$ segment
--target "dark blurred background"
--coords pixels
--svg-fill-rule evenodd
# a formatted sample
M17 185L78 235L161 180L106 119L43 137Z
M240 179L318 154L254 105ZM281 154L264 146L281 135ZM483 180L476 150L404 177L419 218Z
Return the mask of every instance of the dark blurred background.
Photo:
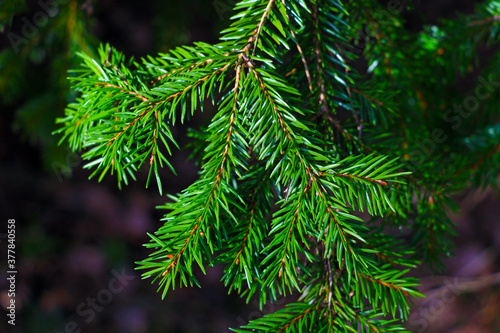
M255 304L246 304L235 295L230 295L220 282L222 267L211 268L201 279L202 288L176 289L163 300L150 280L140 280L140 272L134 271L134 262L148 256L142 244L148 241L147 233L160 228L163 212L154 208L167 200L159 196L155 187L144 188L146 174L141 174L137 182L119 191L113 178L105 178L101 183L88 179L89 173L78 156L57 143L59 138L50 134L56 129L55 118L63 116L64 105L74 97L67 83L67 69L78 66L77 51L92 53L100 42L108 42L129 56L139 57L166 51L175 46L195 41L216 42L219 31L228 24L234 0L139 1L123 0L82 1L60 0L51 6L43 5L51 1L3 0L0 4L0 248L0 303L3 309L8 303L6 273L7 219L16 219L17 288L16 293L17 314L15 327L8 325L5 313L0 318L0 332L115 332L225 332L263 314L273 311L285 302L259 310ZM488 189L456 195L461 207L460 216L454 217L458 232L455 257L446 260L448 271L436 275L423 271L414 272L423 278L421 290L429 296L416 302L417 306L407 326L411 332L500 332L500 276L494 273L500 271L500 209L498 193ZM453 18L459 13L472 13L475 1L434 0L430 1L414 1L414 8L403 12L410 29L418 30L422 24L435 24L439 18ZM198 169L186 149L175 152L171 160L180 177L165 169L163 175L165 193L177 193L196 179ZM187 125L195 127L206 124L211 115L210 111L196 117ZM185 127L178 127L175 134L180 144L188 143Z

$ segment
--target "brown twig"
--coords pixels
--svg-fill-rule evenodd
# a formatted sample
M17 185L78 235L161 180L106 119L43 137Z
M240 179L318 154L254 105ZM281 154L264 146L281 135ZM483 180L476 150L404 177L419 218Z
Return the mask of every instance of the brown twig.
M255 55L255 53L258 42L261 32L263 25L269 14L271 8L275 1L276 0L270 0L262 17L258 25L256 34L254 35L255 37L253 41L253 48L252 55Z

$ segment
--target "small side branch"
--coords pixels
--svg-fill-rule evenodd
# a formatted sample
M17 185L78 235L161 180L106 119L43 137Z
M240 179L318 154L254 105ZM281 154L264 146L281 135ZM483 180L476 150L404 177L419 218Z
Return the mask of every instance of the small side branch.
M258 25L257 30L252 42L253 42L253 48L252 55L255 55L255 53L258 42L262 29L263 26L275 1L276 0L270 0L262 17Z

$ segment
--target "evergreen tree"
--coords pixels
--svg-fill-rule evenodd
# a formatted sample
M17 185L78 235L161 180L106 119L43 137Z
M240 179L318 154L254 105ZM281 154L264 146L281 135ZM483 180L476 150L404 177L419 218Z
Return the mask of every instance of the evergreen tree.
M149 169L148 183L154 180L162 193L159 167L172 168L167 156L177 144L170 128L194 116L210 101L218 109L207 128L191 132L193 149L202 165L199 179L160 208L167 210L164 226L150 236L150 256L137 264L146 277L158 283L163 296L175 286L199 285L194 270L224 264L223 283L246 299L257 297L261 306L293 292L301 293L298 301L241 327L236 332L388 332L405 330L402 322L409 317L409 302L419 296L417 279L408 275L408 270L421 264L440 269L442 256L451 254L454 229L446 212L457 210L451 196L471 187L494 185L498 173L500 128L498 120L500 54L494 46L499 42L500 1L489 1L478 7L476 13L409 32L400 14L402 7L387 7L374 0L341 1L333 0L244 0L235 5L231 26L222 32L219 44L196 43L140 60L128 59L109 45L101 46L98 59L81 52L82 66L73 72L72 83L79 96L67 109L59 131L74 151L80 151L99 180L109 173L116 175L119 185L128 183L143 166ZM479 61L476 56L478 47L490 49L488 60ZM476 85L460 89L456 82L464 78Z

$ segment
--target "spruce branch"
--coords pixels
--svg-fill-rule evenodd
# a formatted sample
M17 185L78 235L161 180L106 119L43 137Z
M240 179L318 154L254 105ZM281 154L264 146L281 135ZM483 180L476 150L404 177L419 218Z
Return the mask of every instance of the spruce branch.
M479 183L489 183L498 173L498 132L492 124L499 96L491 95L481 101L477 118L485 119L480 132L446 131L450 141L441 146L434 144L435 154L413 166L420 144L442 121L436 118L444 101L438 93L444 83L430 80L436 72L451 83L450 67L437 56L471 58L464 46L497 42L499 7L495 0L484 4L474 15L443 23L441 28L426 27L417 38L401 28L403 19L397 15L391 18L392 25L380 24L380 3L370 0L341 2L333 0L244 0L235 5L231 26L222 32L221 41L214 45L198 43L136 61L105 45L99 50L99 60L81 53L82 67L73 71L72 83L79 96L67 109L60 131L73 149L81 150L96 174L117 173L119 184L135 177L141 166L149 164L149 179L154 175L161 191L158 169L165 165L173 170L166 156L172 145L177 146L170 127L195 115L209 99L216 109L207 127L190 135L196 139L190 146L199 156L200 178L162 207L166 211L163 226L151 235L146 247L151 250L149 257L137 263L144 276L158 283L163 297L176 286L199 285L195 270L225 264L222 280L226 287L249 300L255 296L262 306L284 295L300 293L299 301L251 322L235 332L257 331L262 332L390 332L404 330L401 322L408 318L411 300L424 296L418 292L418 280L409 276L409 269L420 265L439 266L441 255L451 253L453 226L446 212L456 206L450 196L472 184L466 177L479 173L487 175ZM367 46L357 55L351 45L357 30L366 26L374 38L364 37ZM458 158L449 151L456 144L471 150L472 164ZM459 24L467 39L463 41L451 34ZM391 228L404 226L408 234L391 235ZM499 64L493 60L487 70L496 73ZM371 218L366 222L357 213L366 211ZM357 58L368 68L351 64Z

